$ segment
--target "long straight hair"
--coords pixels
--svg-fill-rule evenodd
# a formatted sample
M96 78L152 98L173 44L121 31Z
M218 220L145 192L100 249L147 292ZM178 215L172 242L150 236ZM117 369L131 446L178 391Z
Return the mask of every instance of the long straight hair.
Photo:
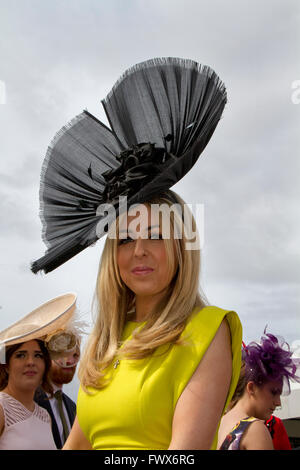
M118 240L107 237L100 262L93 304L96 315L95 325L91 333L81 359L78 373L82 388L89 394L88 387L99 389L106 385L105 370L117 357L123 358L140 359L151 355L158 347L168 343L180 343L180 336L195 307L204 308L207 304L205 297L199 290L200 258L200 250L186 250L187 241L182 214L189 210L188 218L192 223L192 232L196 233L196 223L194 217L181 198L175 193L169 190L162 195L151 199L147 204L164 204L173 205L174 201L181 206L181 215L174 211L170 219L171 233L171 239L164 239L170 273L173 273L173 278L167 289L165 296L155 307L148 317L142 328L137 328L133 333L132 338L122 344L122 335L128 312L134 305L134 294L123 282L120 276L117 261ZM174 230L180 228L182 238L174 238Z

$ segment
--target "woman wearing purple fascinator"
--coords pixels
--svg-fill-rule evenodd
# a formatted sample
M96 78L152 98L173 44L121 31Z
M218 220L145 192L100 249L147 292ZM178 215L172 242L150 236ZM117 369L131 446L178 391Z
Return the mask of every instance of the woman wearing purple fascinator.
M269 420L275 410L281 404L280 395L290 393L290 380L300 382L300 377L296 372L300 364L300 359L293 358L288 344L281 338L269 333L265 330L260 342L251 342L246 346L243 342L242 357L242 365L240 377L237 387L226 413L222 419L219 430L218 445L218 450L274 450L271 434L266 426L265 421Z

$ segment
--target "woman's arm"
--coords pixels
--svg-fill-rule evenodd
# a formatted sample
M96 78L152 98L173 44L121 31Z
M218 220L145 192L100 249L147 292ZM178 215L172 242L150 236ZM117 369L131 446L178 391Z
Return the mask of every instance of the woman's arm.
M4 428L5 424L5 420L4 413L2 406L0 404L0 436L2 435Z
M79 425L78 421L77 416L76 416L71 430L67 440L64 445L62 449L63 450L92 450L92 446L83 433Z
M215 336L193 375L178 400L174 413L172 429L172 438L168 449L210 449L223 411L230 385L232 372L232 360L230 330L226 320L223 320Z
M240 446L241 450L274 450L273 441L272 443L272 438L269 431L263 421L259 420L250 424L243 436L240 442Z

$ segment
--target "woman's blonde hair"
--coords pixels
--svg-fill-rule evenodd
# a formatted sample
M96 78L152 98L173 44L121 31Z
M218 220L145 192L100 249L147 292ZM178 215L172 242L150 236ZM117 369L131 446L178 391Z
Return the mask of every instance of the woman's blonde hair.
M144 358L152 354L158 347L167 343L177 343L193 310L196 306L203 308L207 303L203 295L199 291L200 249L186 250L187 241L184 220L188 210L188 218L192 223L192 232L196 233L196 221L182 199L175 193L169 190L162 195L151 199L145 204L166 204L171 207L175 203L181 210L174 210L170 215L171 239L164 239L169 269L173 277L163 300L155 307L155 311L151 312L142 328L137 328L130 339L122 344L121 339L128 311L134 306L134 294L123 282L120 276L117 261L117 254L118 240L107 237L100 262L93 305L96 312L96 320L81 359L79 367L79 378L83 389L88 392L87 386L99 389L106 385L107 381L104 377L106 368L118 357L136 359ZM180 229L181 238L174 238L174 231Z

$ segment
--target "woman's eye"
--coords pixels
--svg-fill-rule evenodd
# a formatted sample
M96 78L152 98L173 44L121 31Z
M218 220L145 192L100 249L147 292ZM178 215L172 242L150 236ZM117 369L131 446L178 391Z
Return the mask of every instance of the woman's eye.
M150 237L151 240L162 240L163 238L161 233L153 233L155 234L151 234Z
M43 360L44 356L43 353L37 353L36 352L35 357L42 358Z
M131 242L134 241L132 238L128 237L127 238L121 239L120 239L118 244L121 245L123 245Z
M17 358L20 358L25 357L25 353L18 353L14 356Z

